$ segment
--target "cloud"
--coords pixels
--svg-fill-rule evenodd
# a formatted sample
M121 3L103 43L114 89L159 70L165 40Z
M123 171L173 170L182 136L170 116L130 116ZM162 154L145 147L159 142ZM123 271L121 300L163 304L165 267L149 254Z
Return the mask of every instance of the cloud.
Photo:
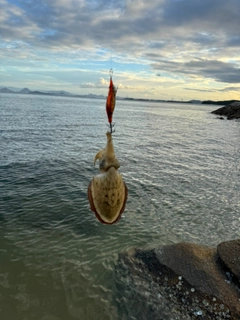
M109 86L109 81L108 81L102 77L98 79L96 83L90 82L86 83L82 83L78 86L81 88L98 88L96 89L104 88L104 89Z
M226 63L221 61L211 60L194 60L196 61L192 61L185 64L187 70L190 70L188 69L194 70L196 74L200 74L204 77L211 78L219 82L232 83L240 83L240 68L234 64L232 63Z
M184 90L186 90L198 92L215 92L218 90L214 89L205 89L191 88L184 88Z
M197 41L209 43L214 37L215 41L219 36L235 32L239 26L238 10L240 6L239 1L231 0L227 2L220 0L200 0L190 1L186 0L158 1L145 2L140 0L130 1L114 1L110 4L105 1L64 0L26 1L15 1L10 3L6 0L1 0L4 15L0 20L6 25L1 24L3 38L17 38L39 46L72 45L82 46L87 44L104 46L110 48L112 44L117 44L122 50L126 50L126 44L139 45L144 44L150 49L154 47L158 49L168 45L171 40L190 41ZM148 42L150 35L152 41ZM195 32L200 29L200 33Z
M149 1L137 0L115 0L111 1L101 0L44 0L40 1L26 0L0 0L1 13L0 18L0 57L2 65L29 66L35 70L65 68L70 65L75 79L71 82L77 83L75 74L79 69L91 72L96 69L96 75L92 81L88 75L84 80L78 81L80 88L104 88L108 85L97 81L105 74L99 70L106 70L111 60L122 71L131 71L141 77L143 84L147 75L141 71L147 71L149 78L156 82L156 75L170 85L174 79L185 87L187 82L202 81L210 80L217 83L240 84L240 59L239 52L240 46L239 23L240 0L225 1L221 0L153 0ZM133 90L133 85L122 82L123 90ZM136 88L142 87L137 83ZM54 71L57 78L58 73Z
M81 88L94 88L97 86L93 83L83 83L78 86Z
M240 43L240 36L238 35L233 35L229 37L226 42L226 45L232 47L238 47L239 49Z
M239 92L240 90L240 86L238 87L226 87L222 89L220 89L217 91L224 92Z
M168 61L159 61L153 65L152 63L152 68L157 71L166 70L172 73L178 73L187 76L207 78L213 79L219 82L230 83L240 83L240 65L216 60L207 60L198 58L198 59L192 60L188 62Z

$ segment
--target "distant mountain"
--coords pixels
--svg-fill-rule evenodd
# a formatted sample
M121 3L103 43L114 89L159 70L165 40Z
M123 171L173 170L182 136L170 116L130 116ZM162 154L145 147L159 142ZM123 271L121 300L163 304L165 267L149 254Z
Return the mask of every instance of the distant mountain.
M27 94L31 94L42 95L52 95L49 93L47 93L39 91L31 91Z
M44 93L56 95L72 96L74 96L74 94L68 92L63 90L57 91L44 91L46 90L42 91Z
M27 94L31 92L32 91L27 88L25 88L19 91L18 92L18 93Z
M9 89L15 93L20 91L21 89L20 88L12 87L7 87L8 90ZM0 89L7 88L3 86L2 86L0 86Z
M18 88L10 87L12 88L2 87L0 85L0 93L10 93L27 94L31 94L48 95L65 96L77 96L73 94L63 90L57 91L48 91L44 90L40 91L41 90L35 90L33 91L27 88L20 89Z
M201 104L203 102L200 100L190 100L189 103L197 104Z
M240 102L237 100L230 100L218 101L206 100L208 101L203 101L202 104L206 104L219 105L227 105L234 102Z
M10 87L12 88L2 87L0 85L0 93L9 93L39 95L57 96L68 97L82 98L101 99L106 99L106 96L102 95L90 94L81 95L75 94L62 90L56 91L52 90L46 91L48 90L35 90L33 91L27 88L19 89ZM127 98L117 97L117 100L129 100L133 101L160 102L181 103L193 103L197 104L202 102L198 100L184 101L176 101L172 100L168 101L164 100L144 99L136 98Z
M13 93L15 92L5 87L3 88L1 88L0 91L2 93Z
M85 95L84 97L90 98L94 98L98 99L101 98L99 99L104 98L105 100L105 96L103 95L89 94Z
M22 89L13 87L6 87L0 86L0 93L26 94L37 95L59 96L66 97L84 98L101 99L106 99L106 96L102 95L90 94L81 95L77 94L73 94L64 90L31 90L27 88L26 87ZM186 101L162 100L133 98L128 97L124 98L118 96L117 99L120 100L125 100L153 102L163 102L178 103L207 104L225 105L235 101L234 100L222 101L212 101L210 100L206 101L194 100Z

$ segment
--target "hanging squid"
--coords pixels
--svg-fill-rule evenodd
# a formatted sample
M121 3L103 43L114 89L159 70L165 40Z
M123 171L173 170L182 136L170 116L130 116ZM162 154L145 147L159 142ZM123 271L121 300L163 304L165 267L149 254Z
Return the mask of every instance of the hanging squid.
M113 86L112 76L110 76L110 80L109 91L106 103L106 110L111 131L106 133L107 141L105 148L97 153L94 160L94 166L97 160L99 161L99 166L100 174L94 176L88 187L88 197L91 209L95 214L99 221L106 224L112 224L119 220L120 217L125 208L128 192L127 186L126 185L118 171L120 164L115 155L112 136L113 131L112 118L114 109L117 89Z

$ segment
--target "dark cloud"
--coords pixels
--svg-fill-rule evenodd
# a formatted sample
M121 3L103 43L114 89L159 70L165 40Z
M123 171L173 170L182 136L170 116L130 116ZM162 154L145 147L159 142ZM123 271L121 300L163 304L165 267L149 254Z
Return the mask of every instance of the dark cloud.
M240 68L236 67L234 64L230 63L226 63L221 61L209 60L195 60L197 61L192 61L185 64L187 70L193 70L195 74L199 74L205 77L214 79L215 80L220 82L231 83L240 83Z
M230 92L234 91L239 92L240 91L240 87L226 87L222 89L217 90L220 92Z
M199 44L203 47L212 48L215 46L219 46L220 42L220 40L216 35L203 32L199 32L197 33L193 33L188 36L185 37L185 41L188 41L193 44Z
M232 47L236 47L240 48L240 36L238 35L233 35L229 37L226 41L226 45Z
M216 90L212 89L205 89L191 88L182 88L185 90L197 92L216 92Z
M174 0L172 1L166 1L164 7L163 20L170 25L179 27L183 26L189 29L189 26L194 26L201 29L203 31L212 33L213 31L216 32L222 31L227 32L236 30L235 27L239 26L239 18L240 2L237 0L232 0L228 1L222 0L196 0L192 1L184 0Z
M183 75L203 77L204 78L210 78L215 80L219 82L232 83L240 83L240 68L232 63L226 63L221 61L213 60L196 59L189 62L182 62L182 63L174 61L160 61L154 64L152 64L152 68L158 71L164 70L173 73L178 73Z

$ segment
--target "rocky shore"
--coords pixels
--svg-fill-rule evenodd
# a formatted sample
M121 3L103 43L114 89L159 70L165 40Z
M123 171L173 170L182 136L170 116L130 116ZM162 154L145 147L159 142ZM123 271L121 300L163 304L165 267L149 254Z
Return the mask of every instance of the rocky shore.
M133 249L120 255L119 256L115 269L116 288L117 300L119 304L120 319L156 320L209 319L231 319L235 320L240 319L240 239L220 243L217 248L213 248L191 243L181 243L158 247L151 249Z
M240 102L238 101L231 103L227 105L211 112L214 114L216 114L222 116L226 116L228 120L236 119L240 119Z

